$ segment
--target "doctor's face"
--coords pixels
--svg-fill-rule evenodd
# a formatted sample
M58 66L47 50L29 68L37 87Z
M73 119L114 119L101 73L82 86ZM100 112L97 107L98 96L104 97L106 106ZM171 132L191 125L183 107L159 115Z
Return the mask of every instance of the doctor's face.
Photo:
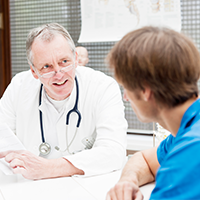
M42 41L41 39L37 39L33 42L32 49L32 56L33 68L31 65L31 69L33 76L37 79L39 78L41 82L42 82L47 93L52 99L57 100L62 100L67 98L71 93L73 89L74 85L75 73L75 69L77 66L77 62L67 41L62 35L56 35L51 42Z

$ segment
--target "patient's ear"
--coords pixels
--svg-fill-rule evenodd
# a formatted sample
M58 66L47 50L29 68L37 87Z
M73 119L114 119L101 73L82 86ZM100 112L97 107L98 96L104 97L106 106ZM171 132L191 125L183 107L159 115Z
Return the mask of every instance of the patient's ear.
M145 88L142 93L143 93L143 100L145 101L149 101L152 95L152 91L149 87L145 87Z
M32 74L35 79L38 79L39 78L36 73L31 64L30 67Z

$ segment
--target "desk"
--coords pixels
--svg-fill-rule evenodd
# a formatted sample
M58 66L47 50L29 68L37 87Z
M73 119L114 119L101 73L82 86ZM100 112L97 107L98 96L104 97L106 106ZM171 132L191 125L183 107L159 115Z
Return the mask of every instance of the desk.
M0 178L0 192L1 190L0 200L35 200L57 200L55 199L62 200L94 200L94 197L89 194L82 186L77 183L70 177L51 179L47 179L35 181L29 180L24 179L21 175L10 175L12 176L1 175Z
M104 200L106 196L107 191L117 182L120 176L121 171L116 171L111 173L102 175L85 178L77 177L68 177L52 179L40 180L36 181L28 180L24 179L21 175L17 175L7 176L0 172L0 200L12 200L16 199L25 200L56 200L54 199L63 200ZM144 200L148 200L151 192L154 187L153 183L141 187L141 190L144 196Z
M106 174L100 176L96 176L87 178L79 178L73 177L74 180L78 183L87 191L93 196L95 197L95 200L104 200L106 197L107 192L116 184L119 179L121 174L121 170ZM153 189L155 185L154 183L151 183L141 187L140 188L144 196L144 200L148 200Z

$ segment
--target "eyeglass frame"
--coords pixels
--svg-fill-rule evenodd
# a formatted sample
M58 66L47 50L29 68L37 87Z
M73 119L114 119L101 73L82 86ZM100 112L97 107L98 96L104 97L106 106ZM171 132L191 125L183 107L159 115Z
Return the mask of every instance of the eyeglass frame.
M75 62L74 63L69 65L66 67L62 67L60 70L56 71L55 70L53 71L45 73L41 75L33 64L32 62L31 65L33 68L33 69L35 72L39 77L40 78L44 78L45 79L54 77L56 74L56 73L61 72L65 72L69 71L74 68ZM43 77L46 75L51 74L52 73L52 76L48 77ZM69 68L69 70L65 71L62 70L67 68ZM73 56L76 57L76 54ZM55 73L53 74L52 72L53 72Z
M45 79L54 77L56 74L57 73L61 72L64 73L68 71L69 71L74 68L74 64L71 64L65 67L63 67L60 69L56 71L57 70L54 70L50 72L45 73L41 75L32 63L32 66L35 72L39 77L40 78L44 78ZM50 75L52 76L46 77L44 76L48 75L46 76ZM66 71L65 70L65 69L70 69Z

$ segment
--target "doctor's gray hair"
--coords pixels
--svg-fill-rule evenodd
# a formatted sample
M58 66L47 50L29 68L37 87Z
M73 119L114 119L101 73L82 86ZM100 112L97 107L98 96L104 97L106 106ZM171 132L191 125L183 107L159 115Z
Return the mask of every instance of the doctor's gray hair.
M70 35L66 29L62 26L57 23L51 23L49 24L45 24L31 30L28 35L26 42L26 52L28 63L31 65L33 65L33 57L32 50L31 50L33 42L37 39L41 39L42 41L51 42L54 38L55 36L59 34L63 36L68 42L73 54L75 55L75 51L76 52L74 43Z

